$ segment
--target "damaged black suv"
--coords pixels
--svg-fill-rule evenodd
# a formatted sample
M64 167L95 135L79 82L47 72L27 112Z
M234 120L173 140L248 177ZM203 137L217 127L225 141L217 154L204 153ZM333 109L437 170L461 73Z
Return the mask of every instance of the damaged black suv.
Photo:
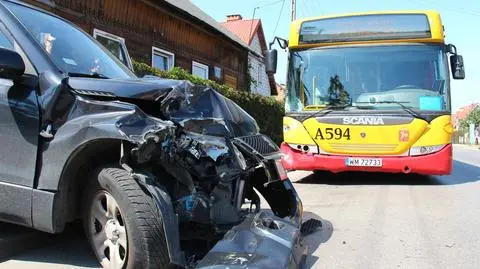
M61 233L68 222L82 218L87 237L100 263L106 268L299 268L303 266L306 251L300 231L302 212L301 202L281 164L279 149L269 138L261 134L255 120L233 102L211 89L186 82L149 77L139 78L92 38L65 20L33 7L13 1L0 1L0 220L51 233ZM258 193L265 198L272 210L261 210Z

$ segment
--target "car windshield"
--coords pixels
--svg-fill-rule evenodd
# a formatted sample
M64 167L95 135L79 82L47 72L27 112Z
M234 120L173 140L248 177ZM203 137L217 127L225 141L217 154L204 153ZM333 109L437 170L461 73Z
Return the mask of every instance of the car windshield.
M131 71L99 44L95 42L92 38L69 23L63 20L45 13L15 3L5 2L10 11L14 14L51 58L58 67L64 72L73 75L92 75L105 78L131 78L136 76Z
M447 110L449 106L448 69L443 45L386 45L379 46L341 47L291 51L286 99L286 112L293 112L319 109L326 106L335 106L376 109L402 109L406 107L418 110Z

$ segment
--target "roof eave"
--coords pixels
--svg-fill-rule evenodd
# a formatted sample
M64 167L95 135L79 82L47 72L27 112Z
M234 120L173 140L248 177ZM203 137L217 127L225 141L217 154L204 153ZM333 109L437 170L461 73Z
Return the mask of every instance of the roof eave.
M182 1L175 1L175 5L172 0L160 0L160 2L164 3L174 9L179 10L182 14L194 19L198 22L225 37L249 51L252 49L244 42L238 38L232 33L227 29L217 22L215 20L192 3L191 4L200 11L204 15L208 17L219 26L215 26L204 20L196 16L187 10L181 7L180 5ZM229 34L226 33L231 33L231 37ZM219 29L221 26L222 30Z

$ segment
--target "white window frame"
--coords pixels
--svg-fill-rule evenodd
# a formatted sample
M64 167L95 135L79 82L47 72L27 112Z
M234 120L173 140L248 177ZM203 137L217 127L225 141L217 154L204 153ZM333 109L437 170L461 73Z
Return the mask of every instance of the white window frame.
M203 79L209 79L209 66L195 61L192 61L192 75L193 73L193 68L195 67L202 68L206 70L206 78Z
M133 67L130 56L129 55L128 50L126 46L125 39L121 37L104 31L94 28L93 35L93 36L96 40L97 36L99 36L121 43L122 48L124 51L127 62L127 65L129 69L133 70Z
M215 65L214 68L214 76L215 78L220 80L223 79L224 75L223 72L223 68L217 65ZM216 71L217 69L220 70L220 75L218 78L216 75Z
M155 53L159 54L163 56L166 56L168 60L168 69L167 71L171 70L174 67L175 63L175 54L171 52L165 50L154 46L152 46L152 51L151 66L154 67L153 64L154 60L153 57Z

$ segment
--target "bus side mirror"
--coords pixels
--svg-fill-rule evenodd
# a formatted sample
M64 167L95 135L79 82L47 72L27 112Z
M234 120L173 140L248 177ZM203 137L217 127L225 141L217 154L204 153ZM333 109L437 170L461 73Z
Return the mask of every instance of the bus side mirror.
M465 70L464 65L463 58L461 55L455 54L450 56L450 62L452 75L454 79L465 79Z
M277 61L278 53L276 49L275 49L268 51L267 59L267 63L266 70L268 74L275 74L277 70Z

